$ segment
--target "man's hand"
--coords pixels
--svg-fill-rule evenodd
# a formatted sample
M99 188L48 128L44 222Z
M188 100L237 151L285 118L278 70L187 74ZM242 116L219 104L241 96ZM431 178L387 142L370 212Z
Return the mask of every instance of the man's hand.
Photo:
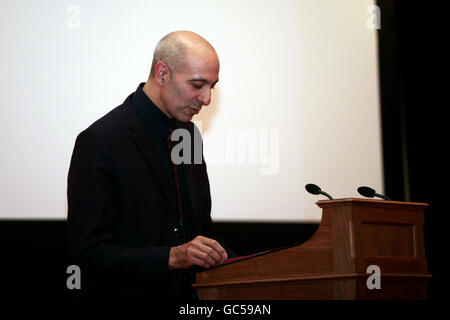
M196 238L182 245L170 248L169 261L169 269L185 269L195 265L207 268L220 265L228 258L228 255L224 248L215 240L201 236L197 236Z

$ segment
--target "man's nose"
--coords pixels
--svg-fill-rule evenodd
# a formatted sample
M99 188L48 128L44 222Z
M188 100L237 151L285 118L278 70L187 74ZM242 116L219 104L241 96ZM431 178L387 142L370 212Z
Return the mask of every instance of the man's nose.
M204 106L208 106L210 104L211 100L211 89L208 89L199 96L199 100Z

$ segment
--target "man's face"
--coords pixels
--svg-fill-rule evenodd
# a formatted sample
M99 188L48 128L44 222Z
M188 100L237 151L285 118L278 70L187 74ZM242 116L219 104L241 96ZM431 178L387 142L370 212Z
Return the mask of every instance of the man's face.
M195 114L198 114L203 106L209 105L211 101L211 91L218 81L219 69L219 60L214 52L204 50L203 52L192 52L188 51L184 67L173 73L167 78L167 82L162 93L162 100L166 114L182 122L189 122Z

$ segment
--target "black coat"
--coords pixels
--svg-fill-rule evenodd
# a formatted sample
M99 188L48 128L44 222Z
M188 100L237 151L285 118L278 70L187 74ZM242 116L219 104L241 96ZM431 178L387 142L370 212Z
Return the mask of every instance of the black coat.
M167 179L163 175L162 165L147 129L131 103L131 94L124 102L79 134L76 140L68 176L68 226L70 257L73 263L80 266L82 287L79 291L80 297L93 298L148 298L177 299L181 297L180 288L180 280L183 275L182 271L168 271L168 259L170 247L176 243L173 232L168 222L168 203L171 198ZM209 183L204 161L200 164L182 164L189 208L189 222L191 239L198 235L213 237L211 230L212 225L210 216L211 206ZM179 124L193 135L197 128L191 123Z

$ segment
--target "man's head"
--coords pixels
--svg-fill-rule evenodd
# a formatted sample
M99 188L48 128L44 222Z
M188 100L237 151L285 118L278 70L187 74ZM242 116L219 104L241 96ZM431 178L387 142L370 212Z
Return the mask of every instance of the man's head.
M189 31L177 31L167 35L160 40L155 49L150 75L148 80L144 87L144 91L157 106L170 118L174 118L183 122L187 122L191 120L193 116L198 113L203 105L209 105L211 98L211 92L218 80L220 66L218 57L214 49L209 42L197 34Z

